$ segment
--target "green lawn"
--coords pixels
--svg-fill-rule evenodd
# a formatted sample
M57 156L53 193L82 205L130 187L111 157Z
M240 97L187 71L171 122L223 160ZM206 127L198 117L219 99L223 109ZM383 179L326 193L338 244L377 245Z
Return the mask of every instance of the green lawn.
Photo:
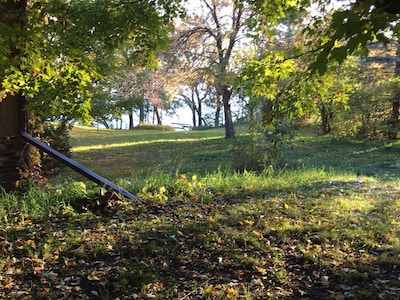
M232 172L232 142L224 139L222 130L176 132L98 130L79 127L72 130L73 158L139 196L141 201L127 201L114 195L95 196L97 189L70 171L65 171L43 189L33 188L23 195L3 193L0 209L0 298L22 299L400 299L400 293L400 143L383 141L364 142L325 137L301 131L285 147L285 169L261 174ZM75 182L71 178L86 182Z
M165 131L143 130L113 130L104 130L90 129L77 127L72 132L73 158L79 162L108 178L115 180L121 178L128 179L154 172L167 172L171 173L180 172L192 172L204 174L215 171L221 165L230 164L230 142L225 139L223 129L203 131Z

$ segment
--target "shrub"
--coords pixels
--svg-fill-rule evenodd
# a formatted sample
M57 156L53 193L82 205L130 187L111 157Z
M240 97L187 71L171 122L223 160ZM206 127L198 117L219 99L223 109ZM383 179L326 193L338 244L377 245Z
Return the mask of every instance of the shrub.
M160 125L145 123L140 123L135 129L153 130L168 131L174 131L176 130L172 127L168 125Z
M236 140L233 149L233 162L235 170L241 172L247 171L264 172L269 170L272 168L280 168L284 166L283 155L286 141L292 138L293 132L290 125L280 121L275 121L270 124L260 131L251 130L250 135L239 136Z

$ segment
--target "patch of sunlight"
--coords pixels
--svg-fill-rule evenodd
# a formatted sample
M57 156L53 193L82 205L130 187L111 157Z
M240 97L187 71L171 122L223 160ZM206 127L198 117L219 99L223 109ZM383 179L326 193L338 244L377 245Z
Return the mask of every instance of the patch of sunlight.
M374 208L374 201L371 200L373 199L362 197L363 196L353 195L355 196L345 197L341 197L337 199L337 203L341 209L349 211L357 210L358 211L366 211L370 210Z
M160 143L177 143L190 142L202 140L202 141L206 140L221 139L221 137L202 137L200 138L195 138L173 139L162 139L142 141L136 141L120 143L104 144L93 145L83 146L72 147L72 152L83 152L93 150L99 150L117 148L128 147L140 145L146 145Z

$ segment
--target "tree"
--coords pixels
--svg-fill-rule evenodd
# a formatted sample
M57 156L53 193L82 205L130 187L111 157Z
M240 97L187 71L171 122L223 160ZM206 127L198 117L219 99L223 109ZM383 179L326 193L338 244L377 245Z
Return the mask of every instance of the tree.
M153 109L158 125L162 125L160 110L168 107L167 103L169 102L171 96L168 92L168 81L167 76L161 68L156 70L148 68L127 67L127 69L121 71L119 75L116 75L110 78L111 86L115 94L114 98L119 99L118 103L122 110L129 115L129 128L133 130L133 114L135 110L139 112L139 122L145 122L145 112L149 109L145 109L150 105Z
M197 127L202 127L203 125L207 126L208 124L207 120L203 117L203 108L204 104L209 104L211 99L212 95L211 87L205 85L201 82L193 82L193 84L189 86L187 90L182 92L180 95L184 100L184 102L188 105L192 112L192 123L194 127L199 126ZM185 94L187 91L189 95Z
M309 66L310 76L314 73L325 74L331 62L343 63L347 57L353 54L368 54L368 42L376 40L387 44L392 39L398 39L400 28L399 20L400 6L398 2L389 0L358 0L352 3L344 3L341 7L334 9L332 13L332 0L318 0L314 2L320 13L314 15L310 22L312 24L304 32L313 38L303 46L295 48L280 60L286 65L288 60L301 56L312 57ZM269 1L259 0L250 0L245 2L253 6L257 13L252 20L252 28L262 32L270 32L274 25L281 17L292 18L297 14L293 9L297 7L300 11L308 8L311 3L307 0L286 1L282 0ZM398 97L394 97L392 104L392 137L397 136L397 130L400 105L398 105ZM287 9L283 11L284 3ZM257 74L262 76L262 71Z
M398 39L400 30L399 16L400 12L400 5L397 1L383 0L377 0L369 1L359 0L349 6L335 11L332 16L332 19L326 31L321 36L320 45L314 47L316 58L310 68L320 73L326 72L328 63L333 60L341 63L351 54L362 51L368 54L368 41L379 41L388 44L391 39ZM398 130L400 104L399 100L400 90L397 96L393 97L392 102L391 124L392 128L389 132L388 136L391 140L397 138Z
M391 115L393 99L399 91L399 80L395 73L397 42L385 45L378 42L372 42L368 44L369 54L367 57L362 56L357 59L358 65L357 67L358 71L352 77L357 80L357 84L349 100L349 105L350 109L344 114L338 125L342 127L342 132L349 136L349 135L365 139L388 138L388 134L392 132L393 120Z
M186 29L181 35L180 40L181 44L189 43L194 39L198 40L201 46L197 55L201 55L203 61L207 62L208 72L217 93L217 115L220 108L219 102L223 106L225 125L225 135L228 139L234 137L234 126L232 117L231 98L234 91L233 81L240 65L241 61L236 60L235 53L239 52L239 47L243 46L245 33L247 27L246 23L251 15L247 5L242 5L237 1L207 0L201 0L199 9L192 16L188 16L185 21Z
M206 123L203 114L203 106L211 102L213 87L209 79L209 74L208 61L204 60L203 52L204 48L201 40L193 38L182 44L181 37L187 32L187 24L184 23L177 26L176 32L172 38L172 42L168 50L163 53L164 58L171 75L170 77L177 88L175 98L189 108L192 114L192 125L200 127Z
M4 46L0 51L0 81L2 85L0 93L0 137L9 141L7 148L11 148L15 152L22 152L23 144L19 138L19 130L25 127L25 123L21 108L26 97L27 99L26 111L44 116L65 115L76 118L89 118L91 83L101 79L106 70L105 66L113 66L113 50L128 40L131 49L129 54L135 61L148 64L155 61L157 50L166 45L167 33L172 29L171 20L180 12L178 0L141 1L132 0L116 1L101 0L89 1L73 1L55 0L47 1L31 0L0 0L0 40ZM18 159L14 158L4 176L0 179L1 183L16 178L16 163ZM8 154L1 153L2 158Z
M303 34L301 33L304 27L304 13L299 13L295 17L289 15L279 21L276 16L270 18L271 22L271 27L265 32L261 32L257 40L257 51L252 55L248 55L243 70L238 78L236 84L242 95L249 99L248 107L255 111L259 111L262 116L263 127L271 125L277 119L290 119L301 116L305 114L313 113L317 110L315 99L318 95L318 89L315 89L312 81L317 81L316 75L311 81L307 67L307 62L302 56L295 58L289 56L292 50L304 44L306 40Z

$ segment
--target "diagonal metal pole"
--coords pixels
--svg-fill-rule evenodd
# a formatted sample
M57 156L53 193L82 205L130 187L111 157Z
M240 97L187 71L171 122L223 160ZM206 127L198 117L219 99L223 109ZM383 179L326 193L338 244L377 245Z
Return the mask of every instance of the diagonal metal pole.
M60 161L77 172L91 180L96 183L102 186L106 186L117 192L121 194L125 197L134 200L139 200L139 198L125 190L108 180L102 177L96 173L87 168L45 144L37 140L28 134L25 130L21 130L20 133L21 135L26 141Z

